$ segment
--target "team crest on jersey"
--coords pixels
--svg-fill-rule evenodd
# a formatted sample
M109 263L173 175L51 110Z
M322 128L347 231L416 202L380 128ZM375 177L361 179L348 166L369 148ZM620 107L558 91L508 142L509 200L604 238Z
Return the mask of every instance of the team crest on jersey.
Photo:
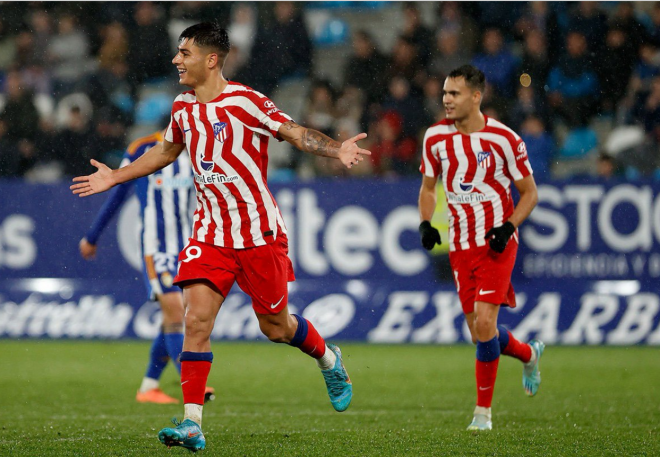
M477 157L478 165L481 167L486 169L489 168L491 162L492 152L490 151L485 151L481 152L478 152Z
M214 124L213 123L213 128L214 136L216 140L222 143L227 139L227 123L223 122L218 122Z

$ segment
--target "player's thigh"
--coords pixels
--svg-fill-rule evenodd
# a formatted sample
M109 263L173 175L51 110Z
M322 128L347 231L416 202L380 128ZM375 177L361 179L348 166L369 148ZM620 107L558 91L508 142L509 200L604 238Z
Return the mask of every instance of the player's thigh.
M252 303L255 313L266 315L278 315L285 309L288 303L288 282L295 279L291 262L287 255L287 246L283 240L279 239L268 245L242 250L236 254L241 268L236 276L236 280L242 290L252 298Z
M157 296L163 315L163 325L180 324L183 322L184 312L183 299L183 295L179 289L177 291L160 294Z
M206 280L192 280L182 284L183 290L183 302L185 310L185 317L186 325L201 323L213 323L224 301L224 296L214 284Z

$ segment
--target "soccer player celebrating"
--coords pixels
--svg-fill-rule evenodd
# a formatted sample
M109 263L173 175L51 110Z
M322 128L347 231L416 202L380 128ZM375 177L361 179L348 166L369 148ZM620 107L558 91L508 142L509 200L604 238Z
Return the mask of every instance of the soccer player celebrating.
M272 341L292 345L315 359L324 376L331 403L337 412L347 410L352 398L352 384L344 367L339 347L326 343L309 320L288 313L287 282L295 279L288 253L286 230L280 211L266 184L268 135L288 142L305 152L339 159L348 169L356 165L371 152L358 147L357 142L367 136L363 133L340 143L316 131L298 125L262 94L239 83L227 81L222 74L222 68L230 47L227 32L214 23L199 23L184 30L179 38L178 52L172 61L178 71L180 83L193 89L178 96L174 101L171 118L162 145L156 146L130 165L114 171L96 161L91 162L98 170L92 175L74 178L73 192L83 197L102 192L118 184L153 173L176 160L184 148L188 148L193 168L198 207L193 218L192 236L179 257L179 267L175 281L183 290L185 311L183 351L181 355L181 379L184 401L184 420L173 428L165 428L159 432L159 438L166 446L182 446L193 451L205 448L205 439L201 430L204 390L213 359L210 337L216 316L234 281L250 296L262 332Z
M515 307L515 295L510 281L518 246L517 228L530 214L537 202L537 191L525 145L519 136L507 126L481 113L480 106L485 87L485 75L473 66L465 65L451 72L445 80L443 102L446 112L446 118L427 129L424 139L422 161L420 168L423 177L419 198L421 244L428 250L441 243L440 233L430 224L436 205L436 181L441 176L449 210L449 257L457 290L476 351L476 370L477 400L473 419L467 430L492 430L491 406L500 353L523 361L523 387L530 397L537 393L540 383L539 360L545 347L542 342L534 340L527 344L518 341L505 327L496 325L500 306ZM521 195L515 209L510 190L512 180Z
M158 299L163 317L161 330L153 342L146 372L136 396L137 401L143 403L175 404L179 401L160 390L159 381L162 373L170 359L180 374L179 356L182 350L183 338L183 297L180 289L172 284L176 271L176 258L183 248L190 230L188 209L193 185L193 175L189 158L183 154L178 159L159 172L134 180L135 192L139 201L142 224L141 243L143 258L143 273L150 300ZM126 182L114 188L93 222L92 226L78 246L83 259L90 260L96 256L98 239L108 223L125 202L133 183ZM125 153L120 167L126 166L141 157L148 149L163 141L163 132L156 132L151 135L140 138L131 143ZM205 398L212 398L214 391L208 386Z

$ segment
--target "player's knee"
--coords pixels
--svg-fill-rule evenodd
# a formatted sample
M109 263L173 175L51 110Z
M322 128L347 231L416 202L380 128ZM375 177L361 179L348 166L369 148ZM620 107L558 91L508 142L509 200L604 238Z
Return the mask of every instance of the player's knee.
M476 340L485 341L489 340L496 331L496 321L491 319L483 318L477 318L475 324L475 331L476 335L472 334L473 343L476 344Z
M195 313L187 312L184 319L186 334L190 332L194 333L205 332L212 328L213 324L213 319L207 316L199 315Z

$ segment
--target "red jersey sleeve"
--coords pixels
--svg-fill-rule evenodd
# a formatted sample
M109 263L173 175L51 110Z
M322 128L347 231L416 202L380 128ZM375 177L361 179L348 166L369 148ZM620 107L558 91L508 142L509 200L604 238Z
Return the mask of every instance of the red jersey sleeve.
M528 157L526 146L524 142L520 137L516 136L515 138L509 141L510 147L505 149L505 156L507 163L507 171L513 181L517 181L525 178L533 173Z
M255 104L256 104L258 111L256 114L261 128L266 130L275 138L279 141L283 141L278 132L281 125L294 120L292 118L277 108L275 104L270 99L259 93L255 92L259 96Z

